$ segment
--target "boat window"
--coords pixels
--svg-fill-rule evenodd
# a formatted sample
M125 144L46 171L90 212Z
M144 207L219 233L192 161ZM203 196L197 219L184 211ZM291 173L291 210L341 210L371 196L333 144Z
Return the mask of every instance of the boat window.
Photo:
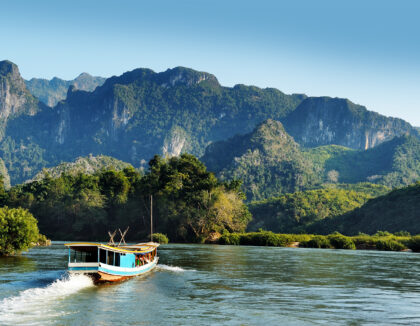
M97 247L73 247L75 248L71 248L70 255L70 262L74 263L95 262L98 260Z
M119 253L115 253L115 266L120 266L120 255Z
M106 264L110 265L114 265L114 252L111 251L107 251L107 260Z
M105 263L106 265L106 252L108 251L101 249L100 250L100 261L101 263Z

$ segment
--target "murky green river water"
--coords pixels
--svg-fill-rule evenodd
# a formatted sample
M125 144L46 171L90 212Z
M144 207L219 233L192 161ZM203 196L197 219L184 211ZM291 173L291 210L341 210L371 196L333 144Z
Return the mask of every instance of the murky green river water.
M50 247L33 249L20 257L0 258L0 325L322 325L357 325L420 324L420 255L411 253L304 249L197 245L168 245L159 247L160 265L151 273L116 284L95 286L87 276L66 277L67 252L62 243L55 243Z

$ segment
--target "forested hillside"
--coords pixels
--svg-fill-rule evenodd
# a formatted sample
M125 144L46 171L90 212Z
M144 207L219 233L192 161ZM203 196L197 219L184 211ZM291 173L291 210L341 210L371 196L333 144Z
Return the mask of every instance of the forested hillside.
M224 180L237 179L243 180L243 188L248 200L259 200L283 193L288 193L319 186L318 176L314 174L314 168L312 162L306 159L297 143L285 131L281 123L273 120L267 120L255 128L253 132L242 136L237 136L225 141L217 142L210 145L202 159L208 168Z
M96 156L89 155L91 156L77 158L74 162L68 162L62 163L57 166L49 168L45 168L34 177L31 181L40 180L46 177L57 178L64 174L75 176L80 173L87 174L93 174L101 171L102 170L111 170L120 171L126 168L133 168L129 163L123 162L114 158L102 155Z
M407 231L413 234L420 234L420 182L417 183L400 189L396 189L385 195L369 200L366 204L359 208L342 215L342 216L325 219L307 228L308 232L327 234L332 230L340 232L347 235L354 235L360 232L372 234L379 230L385 230L390 232Z
M243 195L236 182L223 183L217 180L213 174L207 171L205 166L192 155L185 154L165 160L157 155L149 162L149 170L144 176L130 166L121 171L111 170L102 170L92 175L82 173L74 175L65 173L55 179L48 175L41 180L16 186L6 193L2 187L0 191L1 205L26 208L39 220L39 230L52 239L106 240L107 231L130 226L128 238L138 241L142 239L146 240L150 232L150 196L153 195L155 227L155 231L167 234L172 241L202 242L214 232L221 233L225 230L229 232L239 232L244 231L251 217L243 201Z
M323 176L324 181L333 183L337 182L346 183L368 182L380 184L390 187L398 187L408 185L420 180L420 140L412 136L400 136L381 144L374 148L364 151L357 151L342 147L336 146L323 146L306 151L307 158L314 162L317 172Z
M249 227L249 231L256 231L260 228L281 233L299 233L306 232L307 228L315 222L327 218L334 218L363 205L366 201L372 197L366 193L340 189L321 189L302 192L298 192L291 194L287 194L262 201L251 203L249 206L253 219Z

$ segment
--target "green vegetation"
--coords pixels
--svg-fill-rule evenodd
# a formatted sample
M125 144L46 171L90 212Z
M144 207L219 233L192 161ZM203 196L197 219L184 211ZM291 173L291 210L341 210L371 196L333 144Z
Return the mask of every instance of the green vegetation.
M310 149L305 152L307 159L313 161L315 165L317 173L323 175L323 182L334 183L340 182L345 183L369 182L383 185L390 188L403 186L411 184L420 179L420 140L412 136L400 136L388 141L368 150L364 151L351 150L343 147L331 145Z
M111 157L102 155L96 156L97 157L90 155L86 157L81 157L77 158L74 162L68 163L69 162L62 163L57 166L50 168L45 168L34 177L32 181L36 180L40 180L46 177L56 178L61 176L61 174L68 174L74 176L81 173L88 174L93 174L101 170L110 170L120 171L126 168L133 167L128 163L126 163Z
M174 241L204 242L211 232L233 232L244 231L251 217L243 201L243 194L239 189L240 183L236 182L220 183L197 158L188 154L166 159L156 156L149 162L149 171L144 175L130 167L125 168L121 171L109 170L101 170L91 175L80 173L76 175L63 173L59 178L53 178L48 174L41 180L13 187L4 196L3 203L13 207L25 207L37 217L40 229L51 239L105 240L107 231L128 225L132 226L127 238L135 240L147 239L150 230L149 219L150 196L153 195L155 231L166 234Z
M288 193L311 188L319 184L317 177L313 172L313 164L304 157L299 146L285 131L281 123L273 120L268 120L256 127L252 133L242 136L237 136L225 141L212 144L208 147L202 159L211 171L215 172L222 180L235 179L243 180L243 190L249 200L259 200L283 193Z
M391 232L397 232L403 230L412 234L416 234L420 233L420 225L418 222L418 218L420 210L420 182L400 189L396 189L383 196L371 199L366 204L343 215L325 219L317 222L307 227L305 232L323 234L327 234L337 230L342 233L349 235L354 235L363 232L369 234L373 234L379 229L385 229Z
M44 239L40 236L36 219L26 209L18 208L12 208L4 207L0 209L0 255L12 255L28 249L36 244L38 241Z
M277 234L270 231L258 231L260 232L238 233L229 233L225 232L219 239L219 244L232 245L244 245L267 246L276 246L283 247L288 245L293 242L305 241L311 238L311 235L288 234Z
M364 193L372 197L372 198L384 195L390 192L391 190L392 189L383 185L376 184L365 182L360 182L362 183L348 184L339 184L341 183L333 184L325 184L322 186L328 189L341 189L350 191L354 191L360 193Z
M257 202L252 202L249 206L253 219L248 228L250 230L256 230L260 228L277 232L299 232L304 232L306 228L315 222L327 218L331 219L361 206L372 197L366 193L340 189L319 189L282 195L283 196Z
M393 251L401 251L408 248L414 251L420 252L420 236L398 236L388 232L380 233L370 236L366 234L361 234L351 237L343 235L337 232L327 235L299 234L277 234L270 231L258 231L260 232L240 233L224 233L219 240L219 244L228 245L244 245L267 246L274 246L281 247L298 245L299 247L308 248L341 249L363 249Z
M162 244L167 244L169 243L169 239L168 238L165 234L159 233L153 233L152 237L153 241Z

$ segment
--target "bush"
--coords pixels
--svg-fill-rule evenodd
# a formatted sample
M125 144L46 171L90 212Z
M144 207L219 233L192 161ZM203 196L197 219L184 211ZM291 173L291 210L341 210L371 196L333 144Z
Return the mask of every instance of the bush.
M300 246L308 248L332 248L332 246L328 238L324 236L321 236L317 235L319 236L315 236L311 239L300 243Z
M37 221L29 211L21 208L12 208L4 207L0 209L0 255L12 255L28 249L36 244L39 237L39 232L37 224Z
M420 237L419 235L417 236L413 236L407 243L407 247L413 251L416 252L420 252Z
M378 250L393 251L400 251L406 249L406 247L402 243L395 240L380 240L376 242L376 247Z
M351 238L345 236L338 233L334 233L334 234L328 236L330 242L332 246L336 249L349 249L353 250L357 248L356 247L355 244Z
M240 240L240 244L246 245L265 246L286 246L288 242L286 236L282 235L276 234L270 231L265 231L261 232L255 232L244 234L242 234Z
M399 232L395 232L394 235L396 236L407 237L411 236L410 232L406 231L397 231Z
M377 231L373 236L383 237L388 236L392 236L392 234L390 232L386 231Z
M167 244L169 241L168 237L164 234L160 233L153 233L152 237L153 241L162 244Z
M286 246L290 241L288 235L276 234L270 231L259 231L261 232L241 233L227 233L223 234L219 240L219 244L232 245L243 245L266 246Z
M219 240L219 243L225 245L239 245L240 243L240 235L237 233L224 233Z

